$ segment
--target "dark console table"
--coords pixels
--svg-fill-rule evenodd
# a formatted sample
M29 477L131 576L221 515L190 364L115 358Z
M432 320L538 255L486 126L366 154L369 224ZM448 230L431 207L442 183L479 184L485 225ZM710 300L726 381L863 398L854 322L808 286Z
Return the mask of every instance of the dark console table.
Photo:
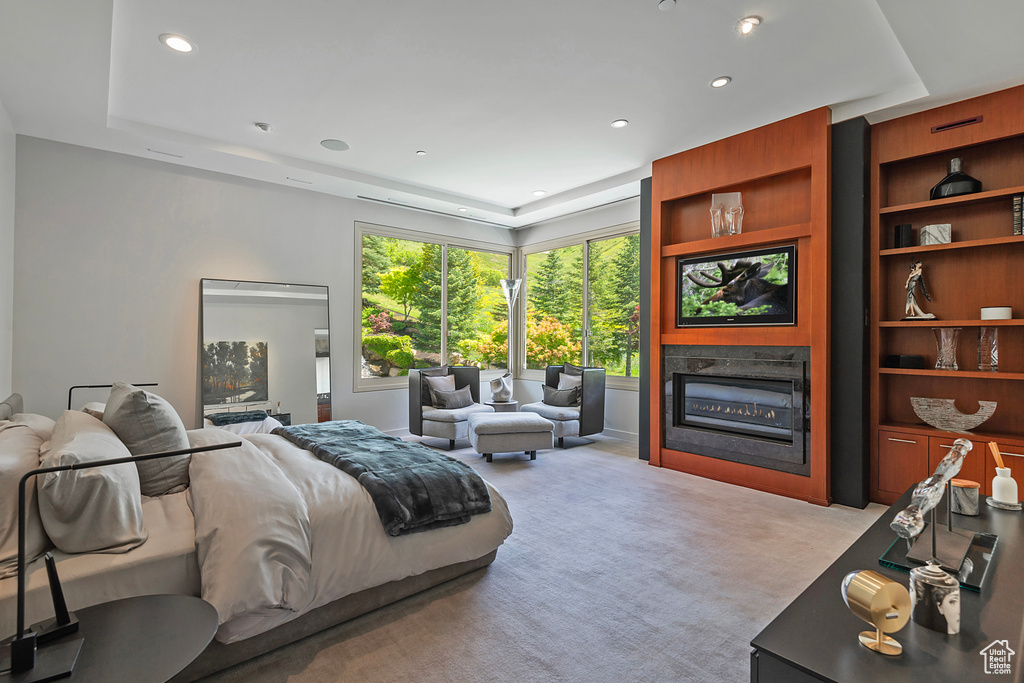
M903 654L892 657L877 654L860 645L856 634L871 627L853 615L845 605L840 592L841 580L851 571L870 569L908 586L909 574L881 566L877 560L896 536L888 527L895 514L910 504L910 489L837 560L751 642L751 683L810 683L820 681L848 683L953 682L995 680L1024 681L1024 513L994 509L982 502L979 517L953 516L955 526L999 535L990 571L979 593L961 589L961 632L954 637L929 630L912 621L892 636L903 645ZM986 676L981 651L992 643L1005 640L1013 653L1011 675ZM939 508L939 519L945 519L945 498Z
M151 595L123 599L100 604L74 611L80 622L79 632L43 646L39 652L75 638L84 637L84 642L71 677L59 680L91 682L98 681L144 683L161 683L168 680L192 662L209 644L218 628L217 611L208 603L197 597L178 595Z

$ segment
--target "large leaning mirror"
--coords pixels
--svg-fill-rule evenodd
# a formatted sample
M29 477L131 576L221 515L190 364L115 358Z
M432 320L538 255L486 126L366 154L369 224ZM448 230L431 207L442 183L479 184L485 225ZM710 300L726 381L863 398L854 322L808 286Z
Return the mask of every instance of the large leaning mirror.
M201 307L199 400L204 417L225 412L265 411L283 424L302 424L329 421L331 417L329 305L328 286L224 280L203 278L201 282Z

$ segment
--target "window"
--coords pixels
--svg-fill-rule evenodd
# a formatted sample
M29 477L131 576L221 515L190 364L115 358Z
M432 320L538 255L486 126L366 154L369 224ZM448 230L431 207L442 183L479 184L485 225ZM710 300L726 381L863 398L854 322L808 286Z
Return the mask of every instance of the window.
M435 367L444 364L473 364L484 370L508 368L507 307L499 280L509 277L511 255L412 239L402 236L364 232L361 236L361 319L358 387L396 386L399 382L384 379L406 376L411 368Z
M543 370L547 365L567 362L602 367L610 377L635 378L639 377L640 279L640 246L638 233L622 234L619 227L615 236L608 236L609 231L567 246L559 245L525 255L526 283L525 370ZM620 388L634 388L637 382L623 379L617 383Z

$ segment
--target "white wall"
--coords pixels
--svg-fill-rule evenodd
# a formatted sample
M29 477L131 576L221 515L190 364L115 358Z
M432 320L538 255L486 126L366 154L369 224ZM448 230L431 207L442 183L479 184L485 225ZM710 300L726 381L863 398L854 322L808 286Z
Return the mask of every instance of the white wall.
M0 102L0 397L7 397L12 392L13 342L14 237L15 222L16 136L6 111Z
M55 416L65 407L68 386L117 380L160 382L157 391L173 404L187 425L195 424L197 372L199 282L202 277L328 285L330 292L333 417L360 419L389 431L407 428L407 391L401 390L352 393L354 295L354 221L361 221L511 245L513 233L466 221L212 173L164 163L33 138L18 137L17 155L13 383L34 411Z
M525 246L566 236L640 221L640 201L638 197L607 206L549 221L516 231L516 246ZM624 439L637 440L640 434L639 415L639 390L606 389L605 433ZM515 384L515 397L521 403L542 400L542 382L517 380Z

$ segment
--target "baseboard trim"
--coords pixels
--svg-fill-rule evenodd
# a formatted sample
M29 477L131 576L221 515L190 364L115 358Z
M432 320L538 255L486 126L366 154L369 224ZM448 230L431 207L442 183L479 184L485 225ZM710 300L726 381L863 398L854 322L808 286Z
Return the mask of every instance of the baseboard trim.
M600 433L625 441L635 443L639 443L639 433L610 429L606 428Z

